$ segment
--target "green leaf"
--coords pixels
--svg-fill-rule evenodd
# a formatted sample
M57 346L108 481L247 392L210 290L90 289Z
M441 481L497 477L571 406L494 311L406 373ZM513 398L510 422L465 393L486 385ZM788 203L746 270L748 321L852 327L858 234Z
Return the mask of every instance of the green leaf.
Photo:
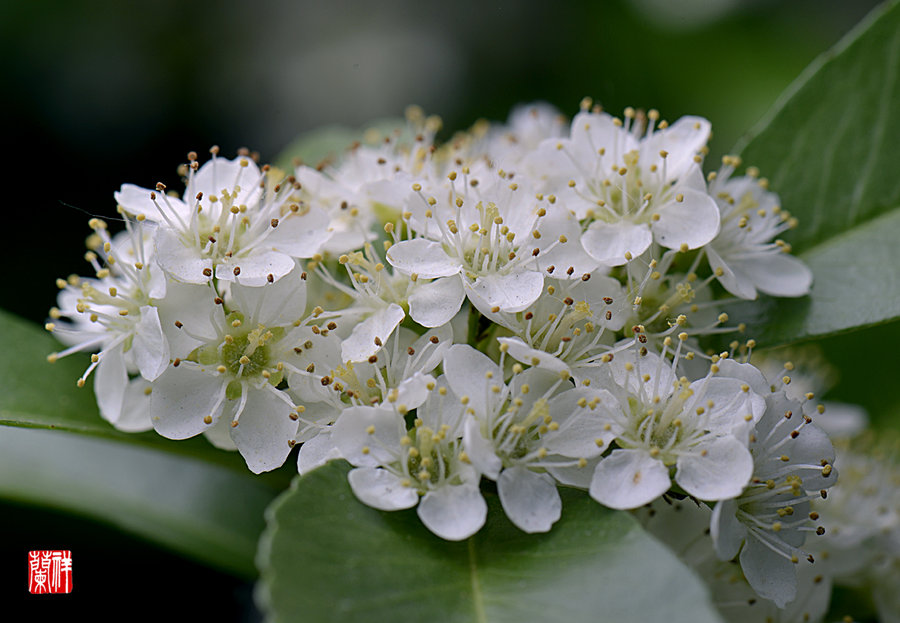
M238 453L220 451L201 438L174 442L154 433L130 434L118 431L100 417L90 382L82 389L75 385L90 361L84 356L72 356L48 364L46 355L60 349L51 335L32 324L0 311L0 378L4 384L0 393L0 496L12 500L61 509L111 523L192 557L250 579L254 576L253 555L263 526L262 513L267 504L287 486L293 467L261 476L253 476Z
M900 161L894 151L900 140L900 117L896 113L896 102L900 101L900 3L892 2L874 12L830 51L815 61L778 101L771 112L738 149L745 163L755 165L770 178L770 187L780 195L783 208L799 218L799 225L788 238L813 271L816 279L809 299L765 301L748 306L759 322L751 323L751 335L765 346L787 343L885 322L900 317L900 262L896 261L896 242L900 237Z
M470 540L454 543L441 540L423 527L414 510L390 513L374 510L357 501L346 482L347 463L333 462L302 477L267 511L268 527L261 541L258 563L262 571L259 598L271 621L340 622L409 621L498 623L543 620L571 623L606 621L718 622L702 583L663 546L647 535L627 513L608 511L579 491L563 490L563 516L548 534L524 534L506 520L495 494L487 494L489 513L486 526Z
M316 129L304 134L288 145L274 161L277 167L288 170L293 169L294 161L298 159L309 166L315 166L323 161L336 161L356 141L372 144L398 131L404 130L407 124L404 120L391 118L374 121L363 129L356 129L338 125L328 126Z
M0 495L5 499L59 509L118 526L180 553L247 579L253 579L256 574L253 562L258 538L264 527L263 512L278 492L263 481L208 462L114 441L70 433L21 428L0 429Z

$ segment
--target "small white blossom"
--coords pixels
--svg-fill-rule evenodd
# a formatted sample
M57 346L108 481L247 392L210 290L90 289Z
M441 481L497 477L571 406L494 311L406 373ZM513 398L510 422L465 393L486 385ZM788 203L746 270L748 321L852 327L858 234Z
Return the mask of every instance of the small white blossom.
M731 293L743 299L756 299L758 291L775 296L798 297L809 293L812 281L812 271L800 260L788 254L791 246L780 240L773 240L777 235L796 225L796 220L781 208L778 196L769 190L767 181L751 176L732 178L731 174L740 161L733 157L726 157L722 168L709 185L709 192L715 199L721 215L721 231L705 248L709 263L721 284Z
M186 188L183 199L168 196L162 183L153 191L126 183L116 195L116 199L125 213L157 223L156 246L159 265L175 279L184 283L203 284L212 278L252 286L260 286L279 279L294 268L295 258L311 258L327 239L328 218L321 210L300 205L292 200L295 185L290 179L281 181L271 180L272 171L267 167L262 171L246 156L230 160L217 158L214 150L212 159L199 168L195 159L188 168Z
M453 541L463 540L478 531L486 520L487 506L479 490L480 475L467 461L459 440L462 411L461 405L450 397L444 384L436 388L433 383L430 398L417 411L415 425L407 431L402 414L388 405L373 407L360 406L348 408L334 426L331 437L340 454L356 467L347 475L350 485L357 497L367 505L383 510L400 510L418 505L417 512L425 526L442 538Z
M669 490L673 467L675 481L686 493L702 500L721 500L739 495L751 477L753 462L746 445L746 435L749 427L762 416L765 401L740 380L719 374L715 363L704 378L691 382L685 377L677 378L673 370L677 365L677 352L674 363L652 353L641 354L636 347L617 354L607 367L596 369L591 385L609 389L617 399L617 406L606 414L616 428L616 448L597 465L589 491L594 499L611 508L628 509L647 504Z
M734 499L722 501L714 508L711 520L711 532L719 558L731 561L740 551L740 563L745 577L759 595L773 601L780 607L795 599L797 592L796 566L802 557L814 558L802 550L808 533L825 530L812 524L818 515L810 510L810 500L821 495L836 482L837 474L833 468L834 450L826 434L812 423L811 418L803 414L803 406L772 386L765 396L765 413L757 423L750 437L750 452L753 457L753 477L746 489ZM757 391L765 391L767 383L758 370L747 364L726 360L720 363L724 373L743 379Z
M453 345L444 358L444 368L448 383L466 409L464 441L468 458L476 468L497 483L500 500L506 514L515 525L526 532L546 532L560 516L561 502L552 474L557 470L587 469L588 461L600 455L612 436L606 421L597 416L598 404L604 401L613 402L612 396L605 392L585 388L569 389L571 385L558 374L538 369L515 373L508 383L504 382L502 369L489 358L467 345Z
M546 140L534 155L547 173L548 181L562 190L564 204L588 225L581 241L587 253L604 266L617 266L644 253L653 241L669 249L695 249L709 242L719 230L719 214L714 201L709 197L699 164L701 153L710 135L710 122L698 117L684 117L670 127L662 122L657 126L658 114L654 111L645 119L637 119L632 109L627 109L625 123L605 113L582 112L572 121L570 138Z

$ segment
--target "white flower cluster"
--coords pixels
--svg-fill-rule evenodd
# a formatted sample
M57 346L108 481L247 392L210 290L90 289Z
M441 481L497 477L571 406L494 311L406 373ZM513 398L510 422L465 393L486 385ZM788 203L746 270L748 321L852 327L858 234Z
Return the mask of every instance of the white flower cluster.
M437 120L410 110L407 128L377 142L352 146L338 161L288 172L257 164L247 154L200 163L189 153L183 195L126 185L115 195L126 229L114 236L96 219L88 257L95 277L60 280L59 303L48 326L69 348L50 359L78 351L91 351L94 386L102 415L124 431L151 429L175 440L202 434L218 447L237 449L254 473L281 467L296 444L301 473L339 456L353 465L349 482L360 501L384 511L416 507L423 524L443 539L462 540L482 528L488 511L479 483L492 479L510 522L527 532L547 532L562 513L558 485L580 487L610 509L636 509L663 497L689 497L715 506L708 521L719 557L738 560L756 593L782 606L794 598L805 535L815 530L809 502L835 480L832 445L798 402L770 383L751 364L735 362L755 344L735 341L726 353L705 353L698 342L705 335L744 330L729 323L725 305L762 294L799 297L810 291L811 273L776 236L795 224L755 170L735 177L738 160L730 156L716 173L701 172L711 124L698 116L667 124L654 112L627 110L620 120L585 102L571 124L545 104L521 108L504 127L483 126L436 145Z

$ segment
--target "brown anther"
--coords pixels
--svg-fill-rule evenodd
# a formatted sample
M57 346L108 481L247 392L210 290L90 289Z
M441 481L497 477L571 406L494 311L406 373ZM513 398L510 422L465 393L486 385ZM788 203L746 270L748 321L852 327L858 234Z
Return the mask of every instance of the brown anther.
M239 276L241 272L241 270L239 266L235 266L233 270L233 274L236 276Z
M181 328L183 327L183 323L177 320L174 323L175 326L180 329Z
M179 358L175 358L173 361L173 367L177 367L180 365L181 361L181 359Z
M436 344L439 343L439 339L436 335L432 335L434 336L431 336L430 341L432 344Z
M204 270L203 268L202 274L206 277L211 277L212 275L212 270L209 268L205 268Z
M270 274L267 275L267 282L269 283L273 283L275 279L274 280L274 275L270 273Z

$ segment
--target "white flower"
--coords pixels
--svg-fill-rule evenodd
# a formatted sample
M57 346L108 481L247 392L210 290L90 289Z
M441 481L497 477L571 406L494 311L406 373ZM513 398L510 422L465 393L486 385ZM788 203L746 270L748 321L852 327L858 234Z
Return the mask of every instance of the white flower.
M719 225L719 214L714 201L708 196L699 163L701 153L710 135L710 122L698 117L684 117L670 127L663 122L654 128L658 115L654 110L648 115L649 125L645 126L646 119L637 120L633 109L627 109L625 124L605 113L581 112L572 122L570 139L547 139L532 156L531 167L546 170L548 188L555 186L564 189L560 194L565 206L588 226L581 239L585 250L599 263L609 266L621 265L643 253L653 241L669 249L694 249L706 244L716 235Z
M398 270L415 278L436 279L432 287L451 292L451 286L441 282L448 279L460 284L472 304L485 313L502 311L513 312L524 310L540 296L543 286L544 272L552 263L541 256L559 247L576 249L577 242L568 243L568 239L556 225L563 223L564 215L552 216L548 199L538 198L517 182L512 182L499 172L482 169L461 174L451 171L449 183L430 191L416 184L417 193L404 217L408 225L419 237L396 241L387 252L388 261ZM459 310L463 300L458 286L452 286L457 298L447 300L447 309ZM572 265L564 254L556 256L561 266Z
M415 425L408 431L400 412L385 405L378 407L348 407L334 426L331 437L341 455L357 468L347 474L351 487L359 499L367 505L383 510L400 510L418 505L417 512L423 523L434 533L444 539L456 541L468 538L482 527L486 518L487 506L479 490L480 475L466 460L459 441L462 406L449 396L445 385L432 390L429 400L418 410Z
M747 430L762 414L765 402L741 380L718 375L718 367L714 363L705 377L693 382L684 377L678 379L672 370L677 367L678 353L671 364L664 358L649 352L642 356L636 347L617 354L607 367L594 369L592 386L608 388L617 399L617 407L606 414L616 428L616 448L597 465L590 488L591 496L606 506L619 509L637 508L659 497L671 487L670 471L675 470L674 480L686 493L702 500L721 500L739 495L751 477L753 462L746 445Z
M449 385L466 409L464 440L468 460L489 479L496 480L501 503L507 515L516 526L527 532L546 532L560 516L561 502L553 476L559 471L587 469L589 460L599 456L612 436L605 421L596 415L599 402L613 400L608 393L585 388L567 389L572 386L558 375L537 368L522 372L519 365L509 383L504 383L502 369L489 358L467 345L453 345L444 357L444 370Z
M624 323L623 304L624 290L617 280L596 271L582 275L581 279L570 280L548 279L549 284L542 295L525 313L511 314L491 314L491 319L512 331L515 337L501 337L497 340L505 347L510 356L527 365L539 367L558 373L569 372L578 384L583 378L582 369L599 365L614 339L614 332L622 328Z
M779 196L768 190L768 181L759 179L754 175L732 178L731 174L741 161L734 157L726 157L722 168L709 185L709 193L714 197L721 214L721 231L705 248L709 263L721 284L731 293L743 299L756 299L758 291L775 296L798 297L809 293L812 281L812 272L802 261L790 255L790 245L773 238L796 225L796 220L780 208Z
M299 416L298 410L287 393L276 388L284 378L286 365L296 357L294 346L302 342L304 327L300 326L305 306L306 290L298 268L273 284L259 288L231 284L228 294L228 314L222 308L226 303L220 299L212 315L212 331L210 335L193 334L204 342L185 360L178 359L153 383L150 406L153 426L162 436L181 440L205 432L216 445L235 445L253 472L258 473L279 467L285 460L295 442ZM184 331L191 332L204 329L186 321L178 321ZM212 298L215 294L210 287L197 287L207 290L206 297ZM228 426L233 444L228 444Z
M193 159L188 170L186 189L183 200L165 194L165 186L158 183L156 192L127 184L114 196L125 213L158 223L156 245L159 265L175 279L185 283L203 284L214 276L219 280L257 287L279 279L294 268L294 258L311 258L327 239L328 218L321 210L300 205L292 200L295 181L290 178L279 182L270 178L271 170L265 166L262 173L247 156L228 161L217 157L213 150L213 158L200 168Z
M711 520L711 532L719 558L731 561L740 551L740 564L746 578L757 593L782 607L795 598L797 590L796 565L801 557L813 558L802 550L808 533L825 529L814 527L812 522L819 516L810 509L810 501L836 482L837 474L833 469L834 450L826 434L812 423L811 418L803 414L803 404L790 399L773 385L765 395L765 413L757 423L750 439L750 452L753 457L753 477L746 489L735 499L722 501L714 508ZM724 374L743 379L758 391L765 391L767 383L757 369L725 359L720 365Z
M94 231L95 250L87 253L86 258L92 265L97 277L60 280L59 307L50 311L53 322L46 327L70 347L47 357L51 362L75 352L96 351L88 368L78 381L79 386L84 385L88 376L96 369L94 389L101 415L120 429L132 432L150 429L144 394L148 382L157 379L169 364L169 343L160 321L159 301L166 293L166 281L151 257L148 241L154 229L125 219L127 230L111 238L103 221L91 218L90 224ZM133 374L140 374L140 378L130 379Z
M298 458L298 468L303 473L339 455L330 439L332 425L347 408L355 406L375 406L384 403L404 414L421 406L427 398L435 380L430 374L440 363L445 351L452 343L452 328L448 325L431 330L420 336L402 327L379 347L378 352L364 361L343 361L340 356L341 346L339 338L335 334L307 336L301 347L296 364L285 364L291 393L299 403L300 423L296 440L303 441Z

